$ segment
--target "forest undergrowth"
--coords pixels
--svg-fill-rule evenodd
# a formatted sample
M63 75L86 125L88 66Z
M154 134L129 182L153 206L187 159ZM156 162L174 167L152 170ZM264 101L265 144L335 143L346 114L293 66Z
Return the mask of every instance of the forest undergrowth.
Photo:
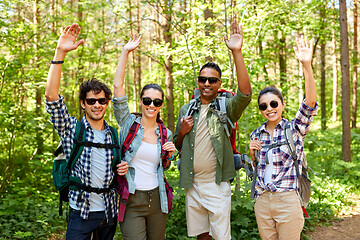
M0 239L61 239L66 229L66 216L59 217L58 213L59 201L58 194L53 187L51 174L52 164L52 157L48 148L48 153L44 154L41 161L32 161L28 166L22 166L20 161L11 183L0 194ZM341 126L324 131L316 130L310 132L306 139L305 152L307 153L308 165L314 171L309 171L312 182L312 199L307 209L310 216L305 222L304 232L314 230L315 226L326 224L335 219L339 215L351 210L354 203L351 196L360 195L360 152L356 149L360 149L360 129L352 130L352 162L345 162L341 160ZM235 190L235 180L233 185L231 223L233 239L260 239L253 210L253 201L249 196L251 182L246 179L245 173L242 169L239 173L240 179L240 189ZM177 187L179 173L174 163L166 173L169 181L174 188L174 208L168 217L166 239L193 239L187 237L184 204L184 191ZM121 239L121 234L119 230L116 235L116 239ZM309 239L304 233L301 239ZM31 171L23 171L28 167Z

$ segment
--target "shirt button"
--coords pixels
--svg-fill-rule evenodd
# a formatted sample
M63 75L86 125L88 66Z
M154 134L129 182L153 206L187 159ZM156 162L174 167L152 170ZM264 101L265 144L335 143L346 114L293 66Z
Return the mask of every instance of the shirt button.
M194 174L192 173L194 172L190 172L190 175Z

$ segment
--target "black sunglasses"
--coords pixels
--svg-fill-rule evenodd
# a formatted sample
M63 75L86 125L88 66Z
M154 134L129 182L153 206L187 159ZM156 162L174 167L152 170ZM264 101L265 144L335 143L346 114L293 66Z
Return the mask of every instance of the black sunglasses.
M205 84L207 80L209 83L210 84L214 84L218 82L219 80L220 82L220 79L216 77L210 77L198 76L198 82L202 84Z
M97 98L99 99L93 98L86 98L85 100L88 105L94 105L97 101L100 105L104 105L108 104L108 100L105 98Z
M265 111L267 109L268 105L265 103L261 103L260 105L259 103L259 108L261 111ZM273 100L274 101L271 101L269 105L273 108L277 108L279 104L277 101Z
M154 99L152 99L149 97L145 97L141 98L144 105L148 106L151 105L152 102L155 107L159 107L163 104L163 100L158 98Z

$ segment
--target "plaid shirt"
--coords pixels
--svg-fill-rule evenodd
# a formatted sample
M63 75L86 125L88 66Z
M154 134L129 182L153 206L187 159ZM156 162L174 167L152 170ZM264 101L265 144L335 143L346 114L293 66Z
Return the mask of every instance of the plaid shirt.
M61 98L53 102L46 102L46 106L47 112L51 115L50 119L55 129L60 136L62 145L67 159L69 159L73 145L76 127L77 119L73 117L70 117L62 96L58 96ZM92 150L91 147L84 147L84 148L70 175L79 177L84 185L95 187L91 185L91 154ZM81 219L88 219L90 207L89 201L90 193L82 191L69 190L69 201L75 203L77 207L81 209ZM116 194L115 190L111 190L110 193L103 193L101 194L104 200L106 218L109 220L108 213L111 213L111 217L114 217L116 213ZM112 158L112 149L105 149L106 155L104 157L106 160L106 171L103 183L103 188L107 188L109 187L114 176L111 166ZM85 126L86 136L86 141L94 141L94 133L91 126L86 119L85 114L82 120ZM106 134L105 137L105 144L112 144L110 129L106 122L104 122Z
M255 187L255 200L263 193L266 191L275 192L283 192L297 190L297 180L295 166L288 147L286 143L278 147L271 149L273 156L273 163L272 182L265 185L264 181L266 164L266 154L269 148L262 148L259 152L259 162L257 166L258 170L258 176ZM297 155L298 157L299 168L300 174L302 169L303 149L305 136L309 131L311 122L313 121L313 116L317 115L318 107L317 102L314 108L307 106L304 101L300 106L298 111L295 117L290 124L292 132ZM273 141L271 144L271 138L270 133L265 129L266 122L251 133L251 141L258 137L258 140L263 142L262 145L266 145L283 142L285 141L285 125L287 121L286 119L282 119L275 128L273 134Z

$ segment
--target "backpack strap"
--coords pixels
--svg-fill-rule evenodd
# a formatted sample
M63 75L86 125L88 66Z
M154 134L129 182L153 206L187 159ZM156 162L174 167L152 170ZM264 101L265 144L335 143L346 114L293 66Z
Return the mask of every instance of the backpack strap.
M230 128L235 128L234 124L232 122L228 116L226 112L226 97L224 96L217 96L212 104L213 108L210 108L211 111L217 114L220 121L223 125L226 133L229 138L231 135L227 125L228 124L232 127Z
M255 189L257 177L257 165L259 162L259 151L256 150L255 153L255 157L254 166L253 177L252 181L251 192L250 196L251 198L255 198ZM261 134L259 131L255 136L255 140L261 140Z
M159 119L158 118L157 123L159 127L161 142L161 146L167 142L167 130L161 119ZM162 165L164 170L168 168L170 165L170 160L168 160L168 152L163 150L162 146L161 149Z
M199 111L199 109L197 105L197 99L199 98L195 98L191 100L190 99L189 106L185 115L184 114L184 118L187 118L188 116L192 116L195 111Z
M113 157L114 155L112 162L112 168L114 171L115 173L116 169L116 165L121 162L120 148L118 135L117 131L114 127L110 126L110 131L112 139L112 142L116 147L113 148Z
M117 192L119 194L118 201L118 208L119 208L117 221L119 222L123 222L127 203L129 196L128 183L125 177L126 176L121 176L117 175L117 181L118 185Z
M291 128L291 122L289 121L287 121L285 125L285 138L290 151L290 153L293 159L297 177L299 190L299 197L302 209L306 217L308 217L308 214L303 203L302 195L302 191L300 181L301 176L300 173L299 168L298 157L296 153L296 150L292 133Z
M80 156L84 147L82 144L80 144L78 143L85 142L86 138L86 135L85 126L83 122L77 121L76 126L75 134L74 139L74 144L71 152L70 157L68 161L68 168L70 173L74 167L76 162Z
M121 176L117 175L116 177L117 183L117 193L119 194L118 203L118 210L119 208L117 221L119 222L123 222L127 203L129 196L129 192L128 183L125 176ZM130 128L126 138L121 149L121 158L123 159L125 156L125 152L129 150L132 142L133 141L140 126L140 124L135 121L134 121Z
M123 144L121 151L121 158L123 159L125 155L125 152L130 149L130 146L135 137L138 130L140 126L140 124L135 121L134 121L131 127L130 128L126 138Z

